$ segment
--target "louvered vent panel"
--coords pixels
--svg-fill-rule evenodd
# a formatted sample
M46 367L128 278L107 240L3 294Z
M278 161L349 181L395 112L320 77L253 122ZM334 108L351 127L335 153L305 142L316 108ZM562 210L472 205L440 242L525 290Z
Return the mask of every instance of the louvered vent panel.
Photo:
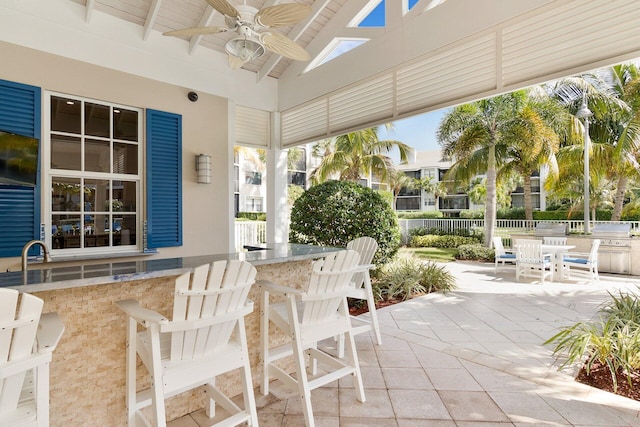
M405 67L400 68L397 72L397 107L399 113L405 113L425 108L448 100L460 98L493 89L496 85L496 37L493 33L439 53L428 58Z
M236 106L236 143L240 145L249 145L263 147L270 147L270 116L269 112L240 106Z
M330 96L329 101L329 126L331 132L347 129L352 125L356 125L386 118L392 118L393 112L393 74L388 74L338 92Z
M576 2L552 8L540 14L505 28L503 32L503 80L505 85L511 85L545 75L634 51L640 49L640 32L637 27L637 23L640 18L640 9L636 0L615 0L615 7L611 7L611 2L599 1L582 1L576 8Z
M294 146L299 142L323 139L327 134L327 121L328 117L327 102L326 98L322 98L284 112L281 116L282 143L283 147Z

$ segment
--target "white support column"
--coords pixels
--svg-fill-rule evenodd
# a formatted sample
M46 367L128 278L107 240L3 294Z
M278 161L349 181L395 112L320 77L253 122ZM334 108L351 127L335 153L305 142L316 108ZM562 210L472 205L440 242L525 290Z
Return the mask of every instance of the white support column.
M232 253L236 252L235 243L235 204L234 200L235 188L235 168L233 167L234 161L234 149L236 138L236 104L230 100L228 102L228 140L227 163L230 165L228 175L228 195L229 199L228 220L228 225L229 235L228 244L229 252Z
M281 148L280 121L280 113L274 111L271 115L271 142L267 157L267 243L283 243L288 242L288 230L289 216L287 200L287 174L288 170L287 161L287 151Z

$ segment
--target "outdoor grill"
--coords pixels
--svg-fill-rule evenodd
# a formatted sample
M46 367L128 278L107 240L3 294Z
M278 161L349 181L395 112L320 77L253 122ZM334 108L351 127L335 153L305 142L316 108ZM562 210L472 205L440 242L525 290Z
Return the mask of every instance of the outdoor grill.
M605 271L615 273L630 274L630 268L631 238L630 236L631 224L619 223L596 223L592 230L592 238L597 238L601 240L598 256L598 266L600 271Z
M536 237L564 236L568 234L568 224L564 223L555 223L541 222L536 225L534 233Z

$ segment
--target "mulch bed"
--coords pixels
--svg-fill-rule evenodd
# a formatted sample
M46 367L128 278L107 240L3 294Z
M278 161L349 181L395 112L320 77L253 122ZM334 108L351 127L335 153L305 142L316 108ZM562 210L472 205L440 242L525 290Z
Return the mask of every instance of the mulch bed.
M592 368L589 375L587 377L586 370L583 368L575 379L579 382L632 399L640 401L640 372L637 372L632 375L632 381L630 386L625 375L618 371L617 380L617 391L614 391L613 383L611 375L608 369L596 363Z
M368 312L368 308L366 302L362 300L358 300L363 302L359 306L349 307L349 311L351 315L356 316ZM381 309L379 308L386 307L400 302L403 300L397 299L391 300L381 300L376 303L376 309Z

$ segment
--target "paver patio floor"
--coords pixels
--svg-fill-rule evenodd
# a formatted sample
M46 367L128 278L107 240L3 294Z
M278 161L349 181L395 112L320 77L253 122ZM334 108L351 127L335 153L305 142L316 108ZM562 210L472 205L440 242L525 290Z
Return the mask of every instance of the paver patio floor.
M357 336L358 351L364 379L366 402L358 403L350 377L311 392L317 426L477 427L494 426L640 426L640 403L577 383L572 379L577 367L569 367L559 372L550 347L541 344L563 327L593 317L601 305L609 299L607 292L622 289L637 291L640 277L601 275L600 284L592 285L585 281L546 282L544 286L531 279L516 284L514 269L506 266L495 276L493 264L454 262L445 265L456 277L458 289L447 294L435 293L378 310L383 332L383 346L377 346L370 335ZM256 391L260 425L268 427L303 426L300 402L290 394L262 396ZM170 423L170 427L196 427L206 425L203 414L197 412Z

